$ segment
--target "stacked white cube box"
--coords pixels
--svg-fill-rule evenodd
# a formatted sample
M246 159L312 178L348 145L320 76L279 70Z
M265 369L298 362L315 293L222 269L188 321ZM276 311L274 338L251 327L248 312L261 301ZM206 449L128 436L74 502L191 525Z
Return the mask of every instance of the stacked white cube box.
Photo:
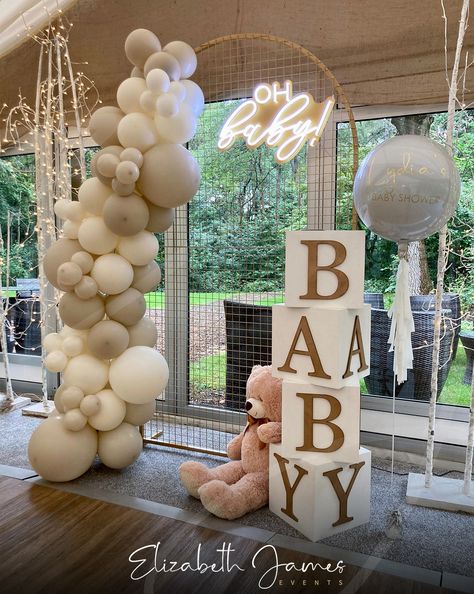
M359 380L370 373L370 307L363 302L365 235L362 231L300 231L286 233L285 304L273 306L272 357L273 376L283 378L282 403L282 443L270 447L270 510L314 541L367 522L370 511L370 451L360 448L360 397Z

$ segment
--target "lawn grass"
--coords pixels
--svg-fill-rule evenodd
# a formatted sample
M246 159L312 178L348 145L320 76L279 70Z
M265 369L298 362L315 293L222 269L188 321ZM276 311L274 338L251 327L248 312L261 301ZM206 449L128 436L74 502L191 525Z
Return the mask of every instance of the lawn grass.
M466 365L466 353L461 343L459 343L456 359L452 363L446 382L439 398L438 399L438 403L462 406L470 406L471 394L471 386L467 384L462 383Z
M232 299L237 294L226 292L195 292L189 294L190 306L203 305L207 305L217 301L220 301L226 299ZM149 309L165 309L165 294L162 290L156 292L152 292L145 295L146 302Z
M195 389L204 390L222 391L225 390L226 376L226 352L203 357L195 362L191 362L189 366L189 379L190 383Z

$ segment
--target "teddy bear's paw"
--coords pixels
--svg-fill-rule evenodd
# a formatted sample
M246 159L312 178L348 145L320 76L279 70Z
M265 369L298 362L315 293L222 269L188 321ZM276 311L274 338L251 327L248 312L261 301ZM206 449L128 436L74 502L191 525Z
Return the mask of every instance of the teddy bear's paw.
M232 487L220 480L213 480L200 487L199 492L199 496L204 507L211 513L217 517L230 520L240 516L235 514Z
M211 470L199 462L189 461L182 464L179 470L181 482L190 495L198 499L200 498L198 491L200 487L212 479Z

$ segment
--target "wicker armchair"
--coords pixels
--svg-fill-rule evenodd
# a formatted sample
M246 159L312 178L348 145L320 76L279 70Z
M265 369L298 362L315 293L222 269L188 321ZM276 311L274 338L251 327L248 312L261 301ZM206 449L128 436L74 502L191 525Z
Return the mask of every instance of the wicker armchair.
M396 388L396 397L408 399L423 400L429 400L431 387L432 349L434 330L434 311L417 311L413 313L415 325L415 331L412 335L412 343L414 351L413 370L409 370L407 381ZM366 386L369 394L392 397L393 383L393 353L389 351L388 341L391 321L388 316L386 310L372 309L371 336L371 375L365 378ZM438 372L438 386L437 397L439 397L448 375L452 360L451 354L454 337L453 324L443 323L440 347L440 368Z
M364 303L369 304L374 308L383 309L384 307L384 301L383 294L381 293L364 293Z
M226 388L225 403L228 408L242 409L245 403L246 383L253 366L257 364L264 365L271 365L272 335L272 308L268 306L261 306L224 300L224 306L226 325L226 347L227 351L226 372Z

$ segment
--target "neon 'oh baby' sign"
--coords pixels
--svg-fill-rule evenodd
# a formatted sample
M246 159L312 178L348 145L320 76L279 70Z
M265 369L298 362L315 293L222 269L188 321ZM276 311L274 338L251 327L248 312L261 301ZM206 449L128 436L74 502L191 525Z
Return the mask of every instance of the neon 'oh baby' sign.
M319 141L335 104L334 95L317 104L311 94L304 92L293 96L292 82L286 79L283 89L277 81L271 84L261 83L254 89L253 98L249 99L238 106L226 121L219 134L218 147L222 152L229 149L238 138L243 138L248 148L256 148L264 143L269 147L278 147L275 153L275 159L279 164L284 163L294 158L307 141L311 147Z

